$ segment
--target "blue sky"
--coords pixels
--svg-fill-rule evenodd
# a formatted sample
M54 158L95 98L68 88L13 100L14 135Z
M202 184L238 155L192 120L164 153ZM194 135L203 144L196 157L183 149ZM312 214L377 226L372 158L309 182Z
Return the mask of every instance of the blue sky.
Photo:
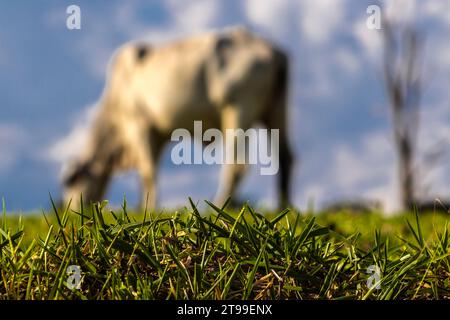
M156 45L182 36L237 24L246 25L284 46L291 53L293 70L290 103L290 125L291 143L298 157L293 180L293 202L302 209L310 200L319 205L341 198L381 199L388 211L396 208L395 161L389 127L389 111L383 88L379 31L366 28L366 7L379 1L341 0L283 0L87 1L10 1L0 0L0 196L5 198L9 210L26 211L48 207L48 192L57 198L60 194L59 175L64 162L81 150L92 110L103 89L106 67L113 51L127 41L141 39ZM422 105L422 123L419 139L421 156L438 144L445 149L450 137L450 0L393 0L386 4L391 17L400 21L413 21L426 36L425 75L427 86ZM167 150L162 166L158 183L161 207L172 207L185 204L187 195L199 200L214 197L219 176L219 167L195 166L178 167L172 164ZM417 164L421 194L432 197L447 197L450 192L450 166L446 153L439 166L428 167L419 156ZM256 204L272 204L275 199L274 177L260 176L254 167L240 190L241 197L252 200ZM131 203L135 203L139 189L136 173L116 178L108 195L113 203L119 203L124 193ZM81 7L82 30L67 30L66 25L66 7L73 3Z

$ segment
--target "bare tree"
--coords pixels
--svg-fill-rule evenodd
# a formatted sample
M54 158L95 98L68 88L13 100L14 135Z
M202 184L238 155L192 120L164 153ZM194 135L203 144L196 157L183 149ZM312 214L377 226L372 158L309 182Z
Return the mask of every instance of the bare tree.
M397 155L400 192L402 208L406 210L411 208L415 203L416 199L415 194L416 180L414 164L420 118L419 110L421 94L421 54L422 42L417 31L411 26L406 26L402 27L395 25L385 17L383 21L384 61L384 73L386 85L386 89L389 97L395 146Z

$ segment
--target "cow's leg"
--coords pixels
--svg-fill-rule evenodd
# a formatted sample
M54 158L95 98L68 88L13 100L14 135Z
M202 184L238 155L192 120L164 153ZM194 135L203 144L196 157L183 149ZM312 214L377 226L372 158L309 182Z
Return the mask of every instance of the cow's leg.
M237 164L237 152L236 148L237 142L237 136L232 137L233 141L227 141L226 129L243 129L245 132L247 125L244 119L241 107L234 105L229 105L222 110L222 131L224 134L224 160L226 160L225 155L229 152L234 152L229 149L235 147L233 163L224 163L222 166L222 171L221 182L218 193L215 200L216 204L222 206L228 198L232 198L235 193L240 182L244 176L247 169L247 164ZM244 152L248 153L248 147Z
M288 132L286 122L287 122L286 111L286 106L283 100L281 100L278 107L273 108L272 110L264 120L265 126L269 129L279 129L279 157L280 169L278 175L279 207L284 208L291 204L289 194L293 156L288 141Z
M279 196L279 205L283 208L291 204L291 200L289 194L292 166L293 158L292 153L290 147L288 143L287 133L287 129L284 125L279 127L279 151L280 169L278 182Z
M245 175L247 167L245 164L224 164L222 170L222 174L220 190L216 198L215 203L221 206L226 202L229 197L233 201L233 197L240 182Z
M140 202L142 207L151 210L155 209L157 196L156 187L156 180L158 160L163 149L165 140L156 131L152 130L151 131L139 152L137 167L141 180L142 187L141 200Z

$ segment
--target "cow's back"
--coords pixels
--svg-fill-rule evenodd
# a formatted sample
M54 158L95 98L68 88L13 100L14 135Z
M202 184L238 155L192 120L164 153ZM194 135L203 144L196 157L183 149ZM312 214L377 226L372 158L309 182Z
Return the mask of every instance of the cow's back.
M251 107L251 117L256 118L263 108L265 94L269 94L273 79L273 49L267 42L240 28L216 33L212 32L181 40L165 45L157 47L135 44L125 46L118 52L112 69L110 85L115 93L119 93L124 96L120 100L125 102L122 107L125 112L136 112L136 108L160 130L169 133L175 128L192 128L194 120L202 120L205 127L220 127L220 110L224 105L235 102L238 98L247 99Z

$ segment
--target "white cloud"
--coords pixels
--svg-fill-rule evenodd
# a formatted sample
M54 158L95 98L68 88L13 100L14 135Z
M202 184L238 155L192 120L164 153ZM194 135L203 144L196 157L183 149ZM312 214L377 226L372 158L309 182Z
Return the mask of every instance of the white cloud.
M218 166L211 167L203 165L201 169L188 167L184 166L175 168L159 168L158 179L158 201L161 207L166 208L175 208L188 205L188 197L192 198L194 202L199 201L199 205L203 208L205 199L212 201L218 188L219 182L220 170Z
M163 25L149 27L148 23L144 23L139 17L139 12L141 9L142 3L138 1L131 2L121 2L113 6L105 12L105 16L110 16L108 24L102 20L90 17L89 22L89 32L83 32L80 40L74 43L74 48L80 55L93 75L100 79L104 78L107 65L110 60L113 53L120 44L117 44L117 37L124 37L126 41L137 40L148 41L153 44L157 44L189 34L212 28L220 12L220 4L218 0L185 1L173 0L168 2L163 6L167 11L169 21ZM55 21L54 14L49 16L49 21Z
M329 192L344 198L361 197L382 202L387 212L392 212L398 209L396 178L394 151L392 144L389 138L389 132L381 131L377 131L366 134L356 145L354 143L342 144L335 147L332 157L332 164L328 178L330 183Z
M302 33L308 41L314 44L322 44L329 41L333 34L334 34L340 30L344 22L345 12L345 0L306 0L300 2L299 15Z
M383 2L387 18L394 23L402 25L411 23L417 21L418 13L418 4L416 0L384 0ZM428 2L426 1L419 1L422 2Z
M220 5L219 1L215 0L170 0L168 3L169 9L173 18L173 22L180 30L188 30L191 32L197 32L213 26L219 14L221 13L219 9Z
M362 182L367 179L373 180L382 177L386 172L386 163L393 163L392 158L388 155L392 153L392 147L389 138L389 134L385 132L375 132L368 134L362 138L357 148L351 147L347 145L341 145L335 148L335 170L333 170L336 176L336 182L344 189L352 189L358 186Z
M335 57L337 65L338 65L346 72L350 74L356 74L360 69L360 57L355 53L351 51L347 48L339 48L337 49L336 50Z
M255 24L262 27L268 33L281 37L288 37L296 42L300 40L300 36L307 41L309 45L322 45L330 41L333 35L343 28L345 20L345 4L346 0L305 0L301 1L291 0L247 0L244 5L246 14L249 20ZM298 27L298 30L293 29Z
M76 117L71 131L65 136L53 143L44 151L47 159L60 165L66 164L70 160L77 156L79 156L81 151L86 147L89 136L90 127L98 110L96 105L94 105L84 109L82 113L77 117Z
M312 185L308 185L303 195L313 194L315 199L322 201L332 198L348 198L361 197L372 200L380 201L388 214L396 211L400 208L399 199L399 188L397 174L396 154L393 143L390 138L390 129L369 132L358 141L351 140L346 143L336 146L330 157L332 165L326 172L318 176L318 182L313 180ZM450 196L450 184L448 180L450 169L447 165L450 159L450 153L446 151L450 146L450 130L449 126L450 112L446 101L442 104L432 105L422 105L421 125L419 129L418 149L415 160L417 197L422 200L431 200L438 198L447 200ZM442 156L437 163L431 164L425 161L426 155L434 151L442 152ZM322 166L327 167L324 161L319 160Z
M356 39L364 50L366 56L369 60L373 61L377 59L380 55L382 47L382 39L381 30L372 30L367 27L365 20L357 20L353 26L353 34Z
M353 34L363 48L367 57L371 62L380 63L379 57L381 57L382 49L382 36L384 19L388 19L395 26L415 25L419 21L417 13L421 12L421 18L424 12L416 0L386 0L381 2L385 16L382 16L381 25L382 30L369 29L366 24L366 18L369 17L364 15L365 19L357 19L353 24ZM426 3L426 1L421 1L420 4Z
M421 1L420 6L421 4L421 12L426 15L433 19L433 18L438 19L440 20L448 25L450 25L450 2L448 1L436 0L428 0L426 1Z
M5 124L0 124L0 174L5 172L12 167L18 158L20 157L27 142L27 135L23 129L17 125Z
M138 17L140 2L136 1L129 1L125 2L121 2L115 6L111 14L114 18L114 28L120 30L120 32L130 37L135 37L141 33L145 32L146 28L144 24L141 23Z
M417 162L419 173L418 189L422 198L442 196L446 199L450 198L450 185L448 178L450 175L450 169L448 165L450 158L450 153L447 151L450 147L450 128L449 124L450 116L450 111L448 107L449 97L447 93L447 99L440 100L435 104L422 104L421 121L419 136L418 157ZM440 94L441 98L444 95Z
M286 0L272 1L274 0L247 0L244 4L244 8L248 19L254 24L265 29L263 30L273 36L284 37L288 31L296 35L297 30L290 30L289 27L295 17L291 14L298 12L298 1Z

